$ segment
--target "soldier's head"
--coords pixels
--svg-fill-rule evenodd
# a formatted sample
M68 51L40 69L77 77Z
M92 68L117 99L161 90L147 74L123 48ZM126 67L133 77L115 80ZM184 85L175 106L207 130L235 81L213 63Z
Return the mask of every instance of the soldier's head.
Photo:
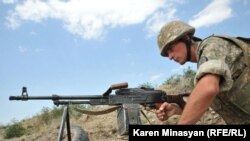
M181 21L173 21L164 25L161 29L158 35L158 46L160 50L160 54L165 57L169 57L169 59L173 60L181 64L183 64L187 61L190 61L191 51L190 51L192 40L192 38L195 32L195 28Z

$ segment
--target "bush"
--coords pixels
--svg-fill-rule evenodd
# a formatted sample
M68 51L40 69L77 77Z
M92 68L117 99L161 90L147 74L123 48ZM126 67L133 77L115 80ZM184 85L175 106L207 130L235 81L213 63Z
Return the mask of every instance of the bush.
M26 133L26 130L21 124L14 121L14 123L8 127L7 128L5 131L4 136L5 139L9 139L22 136Z
M173 75L162 84L167 85L171 85L175 86L179 84L181 80L181 77L183 76L179 75Z
M41 110L41 115L39 117L40 121L44 124L48 125L50 122L51 121L50 110L48 107L43 107L42 112Z
M146 83L141 84L137 87L139 88L144 87L145 88L154 89L153 83L152 85L150 82L146 82Z
M54 119L62 116L64 109L64 107L63 106L57 107L55 105L51 111L51 117Z
M187 85L189 89L193 89L194 87L194 78L196 74L196 72L189 67L183 71L183 75L184 73L183 78L187 80L187 84L185 85Z

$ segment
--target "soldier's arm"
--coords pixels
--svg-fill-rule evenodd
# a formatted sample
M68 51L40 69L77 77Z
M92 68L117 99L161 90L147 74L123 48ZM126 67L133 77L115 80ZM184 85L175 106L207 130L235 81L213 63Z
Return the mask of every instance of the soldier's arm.
M214 99L219 92L219 84L220 78L218 75L212 74L207 74L200 78L200 79L196 85L188 99L188 100L180 118L178 124L195 124L201 117L206 111L212 103Z

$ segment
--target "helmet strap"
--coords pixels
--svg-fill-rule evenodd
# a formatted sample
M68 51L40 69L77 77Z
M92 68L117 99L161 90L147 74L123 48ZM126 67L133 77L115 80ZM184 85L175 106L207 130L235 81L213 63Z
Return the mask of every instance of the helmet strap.
M191 57L191 46L192 40L189 36L185 42L187 51L187 56L186 61L190 61Z

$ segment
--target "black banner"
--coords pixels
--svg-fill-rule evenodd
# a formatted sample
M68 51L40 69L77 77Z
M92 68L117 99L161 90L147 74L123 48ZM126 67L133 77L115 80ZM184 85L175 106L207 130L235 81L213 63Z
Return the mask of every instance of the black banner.
M144 139L157 139L157 141L161 140L174 139L183 141L184 140L206 140L213 141L218 140L231 139L239 141L250 141L250 125L129 125L129 141L136 141Z

